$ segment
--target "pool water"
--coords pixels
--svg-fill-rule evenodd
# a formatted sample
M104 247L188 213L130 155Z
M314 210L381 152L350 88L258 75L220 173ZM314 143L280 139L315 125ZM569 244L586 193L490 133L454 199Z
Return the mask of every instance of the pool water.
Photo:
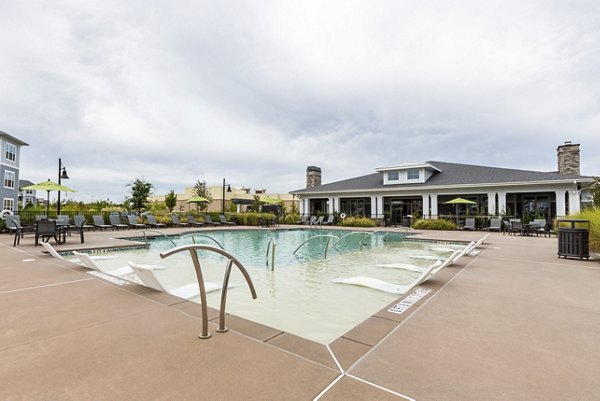
M226 312L324 344L330 343L395 300L399 296L363 287L333 283L332 279L359 276L373 277L397 284L409 284L419 273L404 270L376 267L383 264L404 263L425 267L434 262L427 257L444 259L462 245L457 245L415 241L402 241L402 235L396 234L384 237L385 233L364 233L347 235L341 241L327 236L343 237L348 231L330 230L301 230L225 230L203 231L193 238L198 243L215 245L214 239L243 264L250 274L258 296L256 300L252 299L244 279L237 269L233 268L230 282L236 286L228 291ZM197 281L189 252L182 252L161 260L159 253L172 248L173 244L168 239L151 240L149 249L111 252L115 259L98 261L102 266L115 268L125 266L128 261L169 267L156 273L167 287L175 287ZM205 281L222 283L227 260L213 252L199 251ZM220 292L212 292L207 295L208 306L218 309L220 304ZM271 249L267 265L267 248L272 240L276 242L274 270L271 261ZM192 244L192 238L183 236L171 238L178 245ZM317 235L322 237L312 239L294 253L303 242ZM327 257L323 257L328 240ZM410 257L420 256L426 259ZM190 301L199 302L199 298Z

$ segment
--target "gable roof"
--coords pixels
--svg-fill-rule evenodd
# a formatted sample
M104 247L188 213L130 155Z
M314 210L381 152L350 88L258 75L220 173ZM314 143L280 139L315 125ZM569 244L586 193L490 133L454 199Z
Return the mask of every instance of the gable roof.
M593 181L593 177L587 176L564 174L556 172L544 172L472 165L437 161L428 161L427 163L441 171L433 175L424 183L406 183L387 185L383 185L383 174L378 172L371 174L325 184L311 188L307 188L290 192L297 194L303 194L329 192L383 190L425 187L438 187L469 186L503 184L558 182L567 182L575 180L589 182Z
M0 131L0 138L4 137L7 140L12 143L22 146L28 146L30 145L22 141L17 138L2 131Z

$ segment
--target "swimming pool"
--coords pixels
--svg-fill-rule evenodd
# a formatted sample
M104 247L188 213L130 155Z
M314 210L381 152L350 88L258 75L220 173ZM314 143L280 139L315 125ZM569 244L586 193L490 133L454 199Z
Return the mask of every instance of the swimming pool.
M451 252L462 246L415 241L403 241L401 234L369 233L362 232L351 234L345 230L203 230L193 237L196 243L214 245L218 243L241 262L249 272L259 297L253 301L243 276L234 268L230 281L237 286L228 291L226 312L327 345L399 297L367 288L332 283L332 279L356 276L368 276L399 284L407 284L419 274L411 271L376 267L381 264L406 263L425 267L432 262L429 258L445 259ZM105 267L123 267L128 261L169 267L157 273L168 287L176 287L196 280L191 258L185 251L162 260L158 254L174 247L170 240L160 237L151 241L149 249L110 252L116 259L97 261ZM226 260L214 253L200 251L200 257L205 281L222 282ZM219 309L220 293L214 292L207 295L208 306ZM190 235L170 238L177 246L193 243ZM275 242L275 265L273 269L271 247L267 264L267 248ZM323 257L327 243L327 258ZM191 300L199 302L199 298Z

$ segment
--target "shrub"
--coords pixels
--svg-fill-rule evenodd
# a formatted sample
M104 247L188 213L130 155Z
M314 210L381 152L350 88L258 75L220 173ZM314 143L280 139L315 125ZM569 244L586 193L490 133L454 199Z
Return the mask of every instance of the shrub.
M254 226L258 225L259 219L262 219L266 221L272 221L275 217L275 215L271 213L261 213L250 212L246 213L240 213L236 215L237 225Z
M456 224L451 221L443 219L430 219L428 220L418 220L413 223L412 227L416 229L427 230L456 230L457 228Z
M596 251L600 251L600 208L592 208L581 211L581 212L575 216L570 216L570 218L589 220L589 246L591 250Z
M369 218L361 217L347 217L347 218L340 222L339 225L343 226L352 227L376 227L377 225L375 221Z

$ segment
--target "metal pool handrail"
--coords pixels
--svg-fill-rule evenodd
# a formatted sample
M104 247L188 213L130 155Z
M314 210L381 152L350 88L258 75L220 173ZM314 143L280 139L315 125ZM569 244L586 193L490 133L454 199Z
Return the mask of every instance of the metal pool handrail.
M144 236L144 240L146 244L146 246L149 246L149 244L147 240L146 232L151 232L159 234L167 238L173 245L174 246L176 246L175 242L167 235L164 233L160 231L154 230L142 230L140 231L135 231L138 232L142 232Z
M196 244L194 236L199 236L206 237L210 239L214 242L222 249L224 249L223 245L221 244L215 239L213 237L206 234L196 233L191 233L193 234L188 234L181 237L182 238L192 237L192 240L194 244Z
M275 265L275 257L276 243L273 237L269 241L265 257L266 261L266 263L267 267L269 263L268 261L269 253L271 248L273 249L272 252L271 256L272 260L271 266L271 270L274 271Z
M307 243L312 240L316 238L318 238L327 237L328 239L325 247L324 256L325 260L327 256L328 247L331 240L331 238L335 238L339 240L339 237L332 235L327 235L323 234L325 235L318 235L311 237L305 241L299 246L296 249L293 253L295 255L298 250Z
M224 276L223 284L221 294L220 313L219 326L216 332L225 332L229 330L225 325L225 311L227 292L232 265L236 265L246 280L253 299L257 298L256 292L250 276L245 268L233 255L222 249L208 245L194 244L190 245L185 245L176 247L164 252L160 253L160 257L163 259L176 253L188 250L193 262L198 282L200 293L202 312L202 332L198 338L205 339L210 338L211 334L208 331L208 322L206 292L202 270L198 255L197 250L204 250L214 252L226 257L228 261Z
M338 244L345 238L349 236L358 234L362 234L363 236L360 241L361 249L362 251L363 242L364 238L369 235L371 235L374 233L355 232L352 232L348 233L339 238L339 240L333 245L336 250L340 250L337 248L337 244Z

